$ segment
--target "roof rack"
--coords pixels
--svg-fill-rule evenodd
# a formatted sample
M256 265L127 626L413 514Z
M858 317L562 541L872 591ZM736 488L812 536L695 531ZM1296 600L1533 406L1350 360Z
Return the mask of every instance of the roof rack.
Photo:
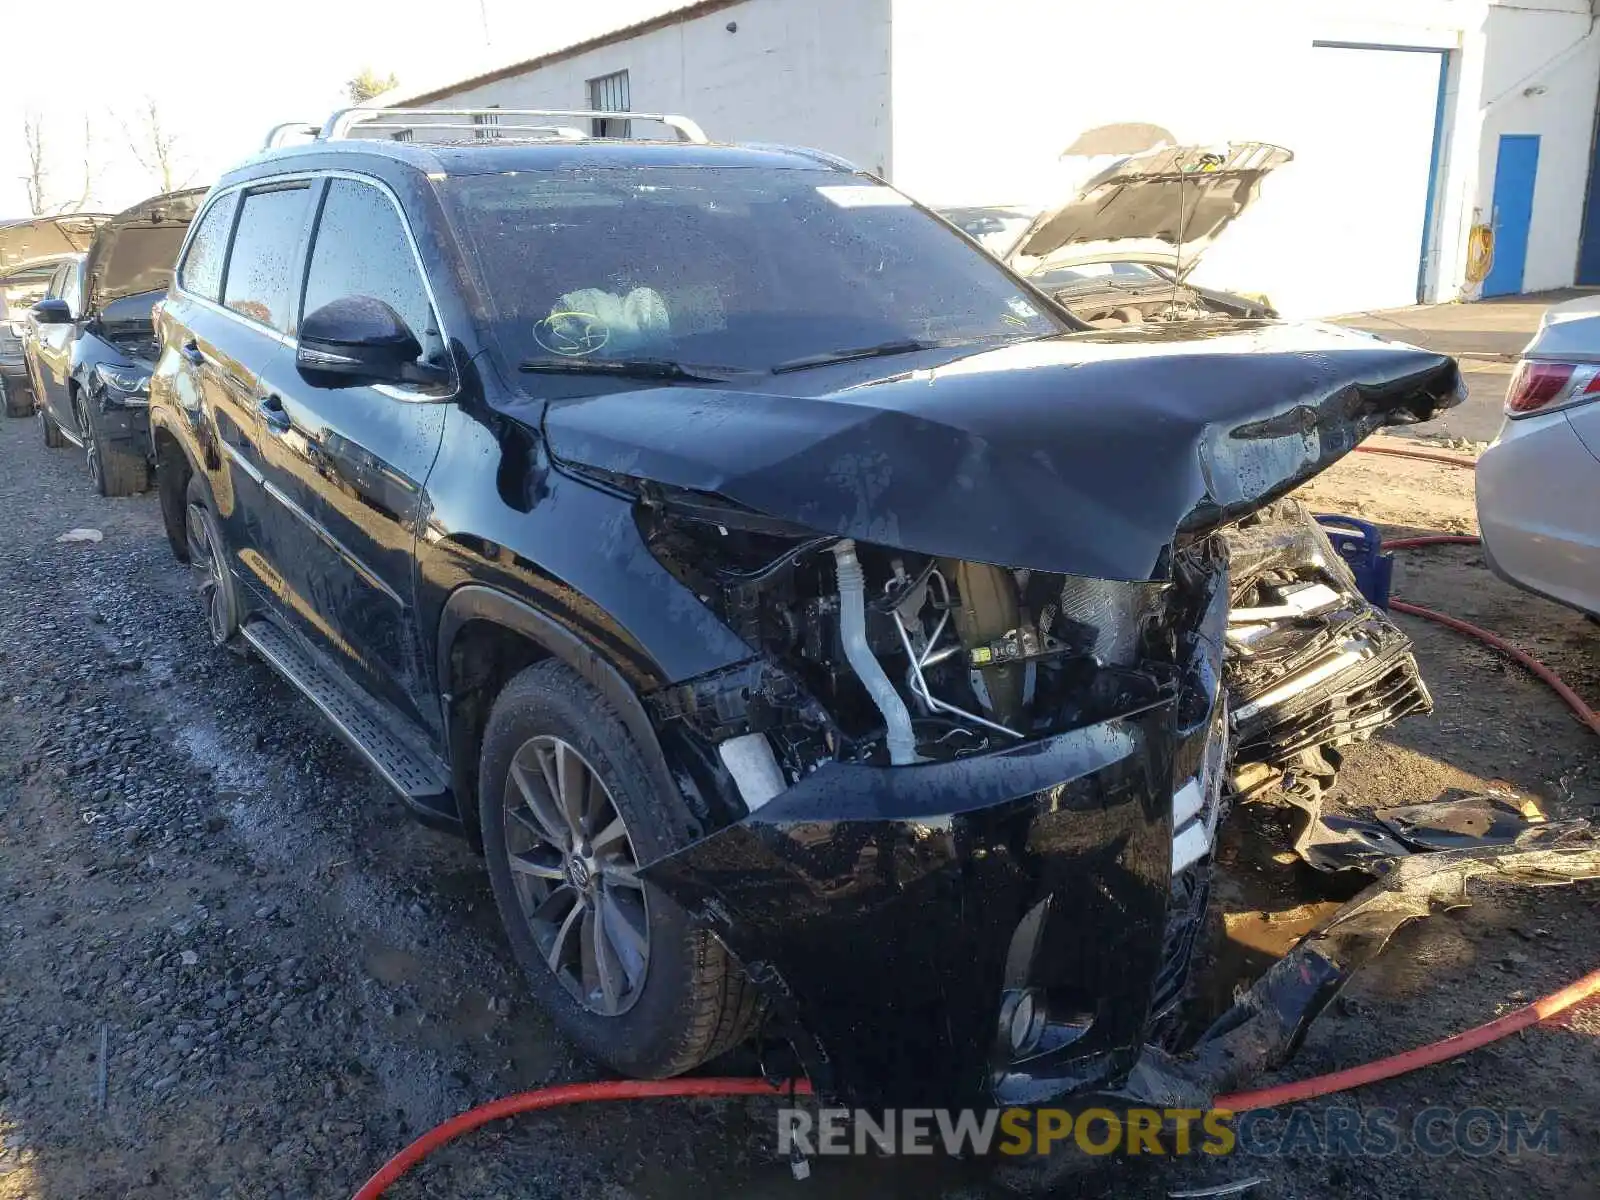
M532 132L568 139L584 139L591 136L574 127L544 124L508 124L506 118L569 118L608 120L645 120L658 122L672 129L681 141L703 143L709 140L699 125L688 117L672 114L620 111L483 108L347 108L333 113L315 136L320 140L347 139L355 127L365 125L378 129L405 130L469 129L493 133ZM436 120L441 117L458 118L494 118L492 123L470 125ZM285 130L304 130L303 124L276 127L269 136L268 149L274 144L272 139Z

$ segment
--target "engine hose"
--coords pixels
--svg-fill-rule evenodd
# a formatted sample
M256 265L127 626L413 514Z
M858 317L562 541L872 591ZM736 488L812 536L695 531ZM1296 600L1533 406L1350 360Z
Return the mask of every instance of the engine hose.
M1469 1030L1414 1049L1357 1066L1290 1083L1215 1097L1212 1107L1231 1112L1268 1108L1344 1091L1394 1077L1459 1056L1565 1012L1600 993L1600 970L1596 970L1558 991L1514 1011Z
M377 1200L387 1188L435 1150L479 1127L514 1115L585 1102L670 1097L783 1096L812 1094L809 1081L797 1080L778 1086L759 1078L680 1078L664 1080L624 1080L560 1085L523 1092L492 1101L466 1111L429 1130L389 1160L355 1193L355 1200Z

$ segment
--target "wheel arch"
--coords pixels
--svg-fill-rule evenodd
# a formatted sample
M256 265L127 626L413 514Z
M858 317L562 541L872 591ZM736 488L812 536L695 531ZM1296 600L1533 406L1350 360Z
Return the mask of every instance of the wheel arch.
M679 793L654 727L637 692L616 667L586 641L548 615L519 598L492 587L470 583L453 591L442 609L436 640L436 670L442 694L454 789L462 821L474 845L481 845L476 806L478 754L490 707L505 684L529 666L551 658L563 662L611 704L638 747L656 786Z

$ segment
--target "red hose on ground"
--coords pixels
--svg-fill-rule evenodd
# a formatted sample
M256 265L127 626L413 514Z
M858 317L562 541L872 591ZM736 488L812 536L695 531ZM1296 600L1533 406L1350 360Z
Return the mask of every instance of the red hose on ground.
M698 1097L811 1095L810 1081L797 1080L780 1088L758 1078L680 1078L665 1080L627 1080L561 1085L519 1093L475 1107L433 1128L393 1157L356 1193L355 1200L377 1200L387 1188L430 1153L453 1140L488 1123L517 1114L584 1102L666 1097Z
M1458 618L1400 600L1392 600L1389 605L1394 610L1433 621L1474 637L1512 658L1549 686L1590 729L1600 735L1600 714L1591 709L1555 672L1523 651L1490 632ZM1387 548L1403 549L1443 544L1481 544L1478 537L1463 535L1433 535L1413 538L1397 539L1384 543Z
M1477 463L1473 460L1425 451L1404 449L1396 447L1386 447L1363 445L1354 448L1358 452L1387 455L1427 461L1471 469L1475 469Z
M1600 993L1600 970L1596 970L1554 993L1475 1028L1427 1045L1348 1069L1273 1087L1219 1096L1212 1102L1215 1108L1238 1112L1278 1106L1345 1090L1383 1080L1456 1057L1562 1013Z

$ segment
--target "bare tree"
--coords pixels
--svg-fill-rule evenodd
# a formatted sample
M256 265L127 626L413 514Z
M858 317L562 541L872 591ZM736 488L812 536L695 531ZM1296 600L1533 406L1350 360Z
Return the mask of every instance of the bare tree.
M95 174L95 165L94 134L89 116L85 114L83 132L82 187L79 197L74 201L62 207L61 211L80 212L87 208L93 195Z
M180 167L176 148L179 139L165 124L157 101L152 97L147 96L139 112L137 129L130 128L126 122L120 122L130 150L137 162L156 179L162 192L174 191L191 176L186 175L180 180Z
M398 77L392 72L385 77L380 77L371 67L363 67L359 73L347 82L346 86L352 104L358 105L398 85Z
M28 161L28 172L21 177L27 191L27 198L32 216L43 215L46 205L46 181L48 176L43 119L37 112L27 112L24 118L24 136Z

